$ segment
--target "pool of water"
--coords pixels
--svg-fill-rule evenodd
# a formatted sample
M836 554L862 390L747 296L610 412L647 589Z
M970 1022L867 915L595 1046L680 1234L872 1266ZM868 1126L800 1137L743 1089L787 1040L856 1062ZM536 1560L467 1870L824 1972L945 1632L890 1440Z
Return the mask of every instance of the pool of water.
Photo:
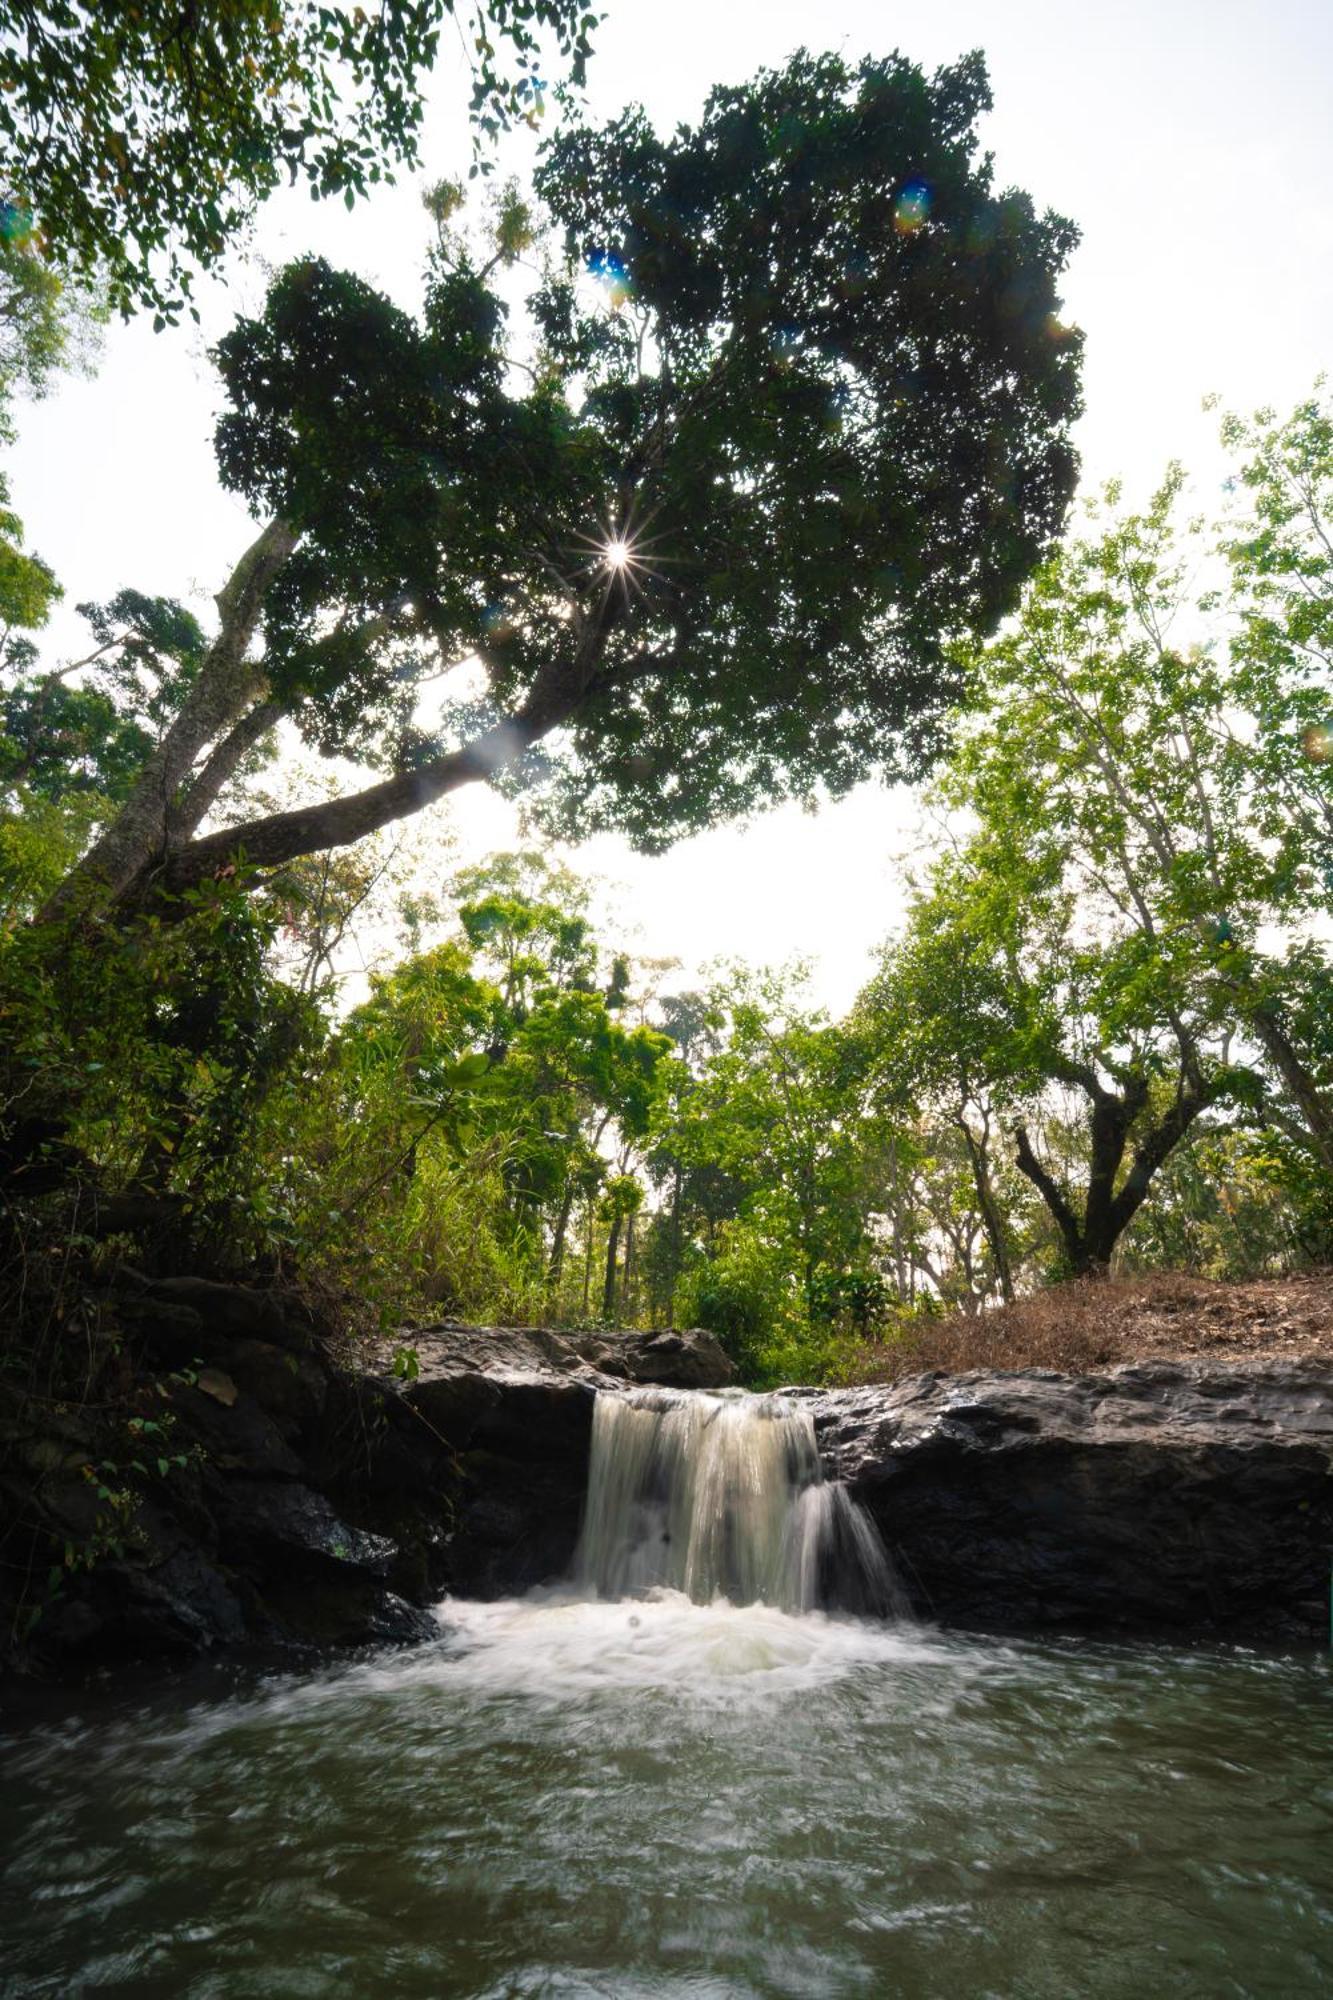
M997 1996L1277 1996L1333 1995L1333 1678L1327 1660L1058 1643L1006 1643L686 1599L664 1591L642 1602L592 1603L557 1594L491 1605L445 1604L438 1643L317 1674L257 1681L200 1696L169 1690L136 1707L78 1698L76 1715L11 1734L3 1745L0 1994L179 2000L388 2000L786 1996Z

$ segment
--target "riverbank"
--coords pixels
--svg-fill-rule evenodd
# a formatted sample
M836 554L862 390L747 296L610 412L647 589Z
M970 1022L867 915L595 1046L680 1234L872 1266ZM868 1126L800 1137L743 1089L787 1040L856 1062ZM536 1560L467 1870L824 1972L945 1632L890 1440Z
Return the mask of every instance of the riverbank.
M708 1334L594 1334L447 1325L411 1331L369 1371L334 1353L297 1309L264 1292L173 1279L136 1295L143 1351L154 1369L126 1388L114 1421L141 1474L109 1452L94 1409L3 1407L9 1579L29 1537L41 1536L54 1562L29 1565L29 1602L8 1602L9 1664L39 1674L78 1675L122 1662L226 1654L258 1646L308 1656L428 1638L439 1599L508 1597L567 1573L584 1504L595 1399L638 1382L679 1394L721 1387L732 1371ZM1333 1544L1333 1361L1318 1354L1153 1360L1072 1373L1043 1369L974 1370L791 1394L811 1409L825 1475L842 1481L873 1516L917 1615L940 1625L1001 1632L1059 1632L1276 1645L1323 1643L1328 1629L1328 1553Z
M1333 1358L1333 1272L1320 1271L1297 1276L1241 1282L1222 1282L1183 1274L1161 1273L1101 1281L1067 1282L973 1316L957 1315L916 1321L900 1337L866 1344L850 1359L844 1377L850 1382L894 1382L919 1373L1042 1368L1072 1374L1143 1361L1164 1362L1199 1359L1215 1363Z

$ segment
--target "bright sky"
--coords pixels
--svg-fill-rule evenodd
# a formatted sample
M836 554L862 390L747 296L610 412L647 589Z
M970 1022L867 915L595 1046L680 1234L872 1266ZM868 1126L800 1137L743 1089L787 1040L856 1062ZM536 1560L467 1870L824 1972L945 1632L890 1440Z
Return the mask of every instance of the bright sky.
M893 46L930 68L979 45L988 57L996 105L985 131L999 179L1074 218L1084 235L1066 286L1065 315L1086 329L1086 414L1078 436L1089 483L1117 474L1142 493L1171 455L1186 459L1207 501L1220 477L1214 419L1199 408L1210 390L1234 408L1292 404L1333 360L1333 154L1333 8L1324 0L1133 0L1082 8L1063 0L944 0L898 14L874 0L607 0L588 92L593 114L609 115L638 99L661 127L694 116L712 82L739 81L802 45L881 55ZM23 414L11 484L31 542L57 569L71 605L129 584L206 603L252 532L241 508L217 489L209 436L219 397L204 351L237 311L258 308L270 263L313 249L362 272L413 305L426 238L416 183L406 183L356 211L282 195L264 213L252 251L204 293L205 329L154 335L145 321L112 330L101 372ZM835 1009L849 1003L902 903L900 856L912 841L913 800L868 787L814 818L790 808L686 842L662 859L639 859L620 840L601 836L567 858L619 885L613 902L644 952L699 965L720 954L773 962L799 953L815 960L817 993ZM455 170L467 158L462 72L441 71L427 153L431 177ZM475 791L453 809L462 854L472 859L517 839L511 809ZM51 629L52 656L69 657L87 629L67 611Z

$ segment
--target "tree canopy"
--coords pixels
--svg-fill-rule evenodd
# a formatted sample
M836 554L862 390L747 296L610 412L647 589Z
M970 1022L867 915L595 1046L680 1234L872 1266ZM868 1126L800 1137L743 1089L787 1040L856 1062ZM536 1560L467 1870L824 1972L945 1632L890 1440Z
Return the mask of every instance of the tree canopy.
M803 56L743 88L714 91L698 125L660 141L636 112L602 132L569 127L549 144L536 182L561 245L529 295L533 344L511 340L488 259L446 224L418 319L320 260L281 273L261 317L238 324L216 355L230 404L217 429L220 472L269 522L221 596L222 628L140 789L86 860L83 887L123 900L152 882L178 892L244 860L261 870L362 836L478 778L530 787L545 825L575 834L615 824L646 851L761 802L842 792L865 774L919 771L961 686L953 647L993 628L1059 530L1073 484L1080 339L1057 320L1057 283L1075 231L1016 193L997 193L974 129L990 95L979 57L928 77L900 56L861 64ZM320 751L361 758L388 775L342 799L204 834L197 831L236 749L286 715ZM443 680L444 697L426 721L419 691Z
M403 913L410 956L388 967L385 910L367 928L378 963L350 1009L335 1006L337 942L385 865L385 841L340 849L346 880L286 862L257 883L224 873L179 893L179 907L130 898L111 921L24 922L90 817L115 814L207 685L209 642L180 605L127 592L86 610L95 644L80 676L17 690L5 717L9 811L0 818L0 1154L9 1216L24 1245L133 1236L145 1257L266 1255L397 1323L440 1308L483 1319L698 1321L716 1330L755 1383L888 1366L887 1341L921 1339L927 1321L1016 1301L1055 1276L1162 1267L1251 1276L1329 1256L1333 1203L1325 1146L1333 1077L1328 934L1333 720L1327 702L1328 412L1318 394L1289 417L1227 427L1239 464L1222 522L1191 520L1178 471L1138 510L1109 493L1033 577L998 635L956 648L967 691L925 795L930 851L902 925L846 1019L821 1014L796 975L726 965L700 991L614 944L585 883L538 853L501 855L458 872Z
M467 26L453 0L390 0L372 9L317 4L317 0L214 0L184 9L155 0L81 7L68 0L15 0L6 10L0 53L0 177L8 233L33 230L45 254L66 273L102 273L113 304L125 312L146 303L162 322L176 318L189 296L193 272L214 264L264 199L284 179L305 181L313 196L342 196L350 207L398 163L416 163L425 108L424 87L446 24L455 20L473 71L472 115L485 133L542 109L541 36L551 34L575 84L582 81L596 19L581 0L495 0L467 9Z

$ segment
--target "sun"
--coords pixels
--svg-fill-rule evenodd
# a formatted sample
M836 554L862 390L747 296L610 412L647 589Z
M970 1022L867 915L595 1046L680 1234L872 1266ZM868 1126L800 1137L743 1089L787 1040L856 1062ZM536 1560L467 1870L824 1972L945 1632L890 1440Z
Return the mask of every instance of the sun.
M593 532L573 536L581 551L579 564L588 580L599 579L602 591L622 593L627 603L630 597L646 598L646 584L660 577L662 567L677 559L662 551L663 536L646 533L654 514L642 515L636 496L626 504L623 497L609 509Z

